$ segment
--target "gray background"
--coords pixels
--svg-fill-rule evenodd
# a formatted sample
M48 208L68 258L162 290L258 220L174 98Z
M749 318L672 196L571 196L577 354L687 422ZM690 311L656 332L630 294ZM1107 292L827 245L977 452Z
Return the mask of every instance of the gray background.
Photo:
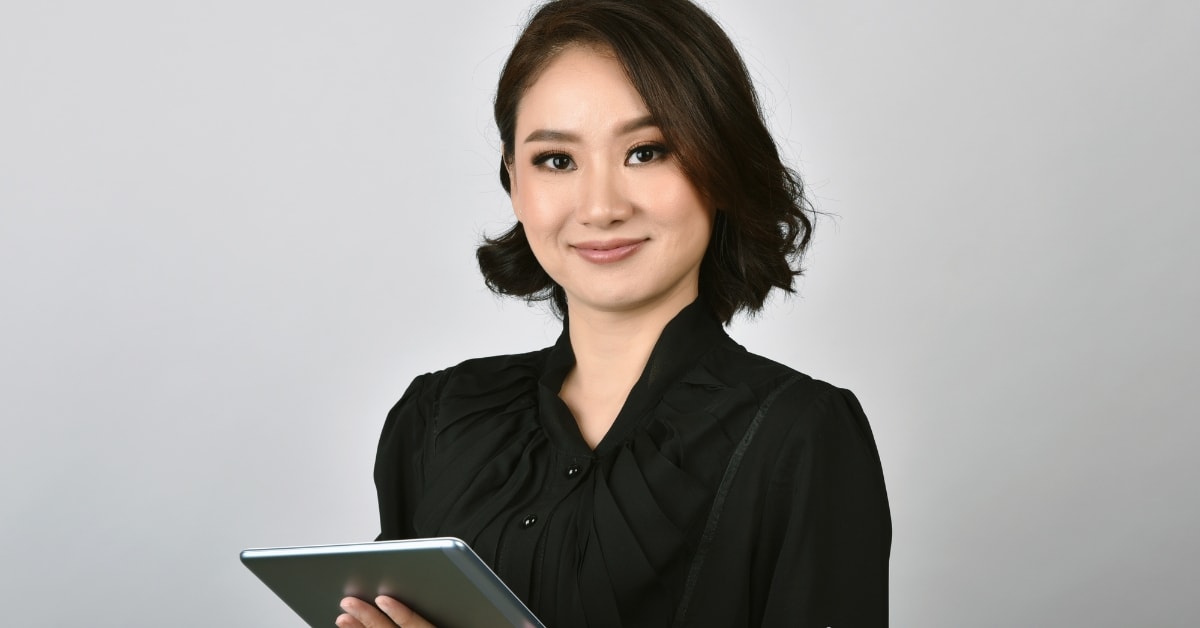
M498 144L488 113L497 71L529 9L524 0L453 3L266 1L63 1L0 4L0 509L0 605L5 625L296 626L289 612L236 559L243 547L365 540L377 533L370 464L382 417L414 375L478 355L529 350L552 342L558 325L541 310L491 297L474 269L473 245L510 219L496 178ZM1191 626L1199 620L1196 465L1198 344L1197 170L1200 163L1200 4L1193 2L805 2L708 0L744 52L783 148L825 212L802 293L731 329L747 347L858 392L874 423L893 506L892 623L897 626Z

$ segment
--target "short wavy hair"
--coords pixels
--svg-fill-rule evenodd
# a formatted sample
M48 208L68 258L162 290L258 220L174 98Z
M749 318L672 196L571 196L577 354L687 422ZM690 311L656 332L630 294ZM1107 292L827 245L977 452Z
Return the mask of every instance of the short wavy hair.
M494 104L494 116L504 148L498 175L504 190L512 194L507 165L513 158L517 109L523 94L558 53L573 44L610 48L622 65L692 184L717 207L711 239L700 266L699 295L725 324L739 311L758 312L774 287L790 293L812 234L814 213L805 196L801 178L783 163L766 124L748 71L731 40L707 13L687 0L555 0L542 5L530 19L501 72ZM536 261L520 221L496 237L486 237L477 250L477 259L488 287L496 293L521 297L531 302L550 300L558 314L566 312L566 293Z

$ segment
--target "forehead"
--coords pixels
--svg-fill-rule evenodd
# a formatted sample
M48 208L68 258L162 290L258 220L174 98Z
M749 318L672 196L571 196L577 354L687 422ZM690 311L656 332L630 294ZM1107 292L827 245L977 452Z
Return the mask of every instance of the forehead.
M600 127L619 124L631 118L644 116L650 113L641 95L630 81L623 66L612 51L606 48L574 43L554 56L522 95L517 108L517 132L520 137L522 129L547 126L570 128L585 126Z

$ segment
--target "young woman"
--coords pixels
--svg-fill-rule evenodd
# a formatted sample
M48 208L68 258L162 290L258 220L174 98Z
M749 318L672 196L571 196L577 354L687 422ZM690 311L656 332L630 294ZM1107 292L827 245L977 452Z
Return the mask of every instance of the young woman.
M790 291L812 227L799 181L783 164L763 122L747 71L727 37L709 16L686 0L561 0L544 5L526 26L501 75L494 110L504 148L499 178L511 198L516 224L477 253L487 284L500 293L550 301L565 319L557 344L533 353L476 359L416 379L386 419L375 470L383 539L456 536L466 540L549 627L680 626L886 626L890 517L879 459L866 418L852 394L744 350L722 328L737 311L757 311L773 288ZM348 597L339 627L429 626L399 601L379 597L376 607Z

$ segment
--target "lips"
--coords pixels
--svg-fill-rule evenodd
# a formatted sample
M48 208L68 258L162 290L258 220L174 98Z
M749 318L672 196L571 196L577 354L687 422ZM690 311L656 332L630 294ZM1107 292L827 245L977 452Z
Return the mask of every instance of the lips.
M585 260L597 264L607 264L623 260L631 256L639 250L646 239L612 239L613 240L579 242L572 245L575 251Z

